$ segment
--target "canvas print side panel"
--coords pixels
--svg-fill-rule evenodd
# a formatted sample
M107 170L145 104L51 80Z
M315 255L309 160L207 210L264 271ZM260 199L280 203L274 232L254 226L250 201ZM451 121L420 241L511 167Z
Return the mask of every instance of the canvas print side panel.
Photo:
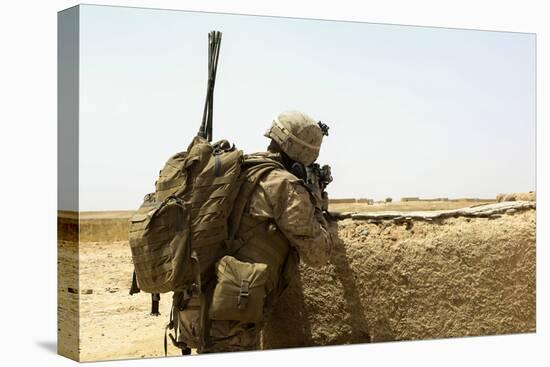
M58 262L58 276L57 280L58 294L58 306L57 310L58 330L57 348L59 354L75 360L79 360L79 302L78 269L79 253L78 249L79 233L78 197L79 151L78 143L79 129L78 125L79 109L79 6L58 12L58 222L57 226L58 234L57 246Z

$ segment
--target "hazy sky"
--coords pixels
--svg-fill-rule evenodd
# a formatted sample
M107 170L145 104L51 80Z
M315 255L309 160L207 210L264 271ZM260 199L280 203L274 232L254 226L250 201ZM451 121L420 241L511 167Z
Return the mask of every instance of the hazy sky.
M330 136L326 136L318 162L332 165L334 180L328 189L330 197L399 198L405 196L436 197L494 197L497 193L535 190L535 34L526 34L248 16L226 15L117 7L81 6L80 19L80 210L136 209L146 193L151 192L159 170L172 154L186 149L199 127L205 98L207 74L207 32L217 29L223 33L214 102L214 139L227 138L246 152L263 151L269 142L263 135L276 115L284 110L299 109L330 126Z

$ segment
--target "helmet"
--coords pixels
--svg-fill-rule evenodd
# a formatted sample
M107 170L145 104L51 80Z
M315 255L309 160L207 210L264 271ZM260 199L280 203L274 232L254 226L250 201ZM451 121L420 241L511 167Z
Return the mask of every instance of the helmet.
M271 127L266 131L265 136L275 141L290 158L307 166L314 162L318 156L324 133L320 126L311 118L302 112L296 111L288 111L280 114L273 122Z

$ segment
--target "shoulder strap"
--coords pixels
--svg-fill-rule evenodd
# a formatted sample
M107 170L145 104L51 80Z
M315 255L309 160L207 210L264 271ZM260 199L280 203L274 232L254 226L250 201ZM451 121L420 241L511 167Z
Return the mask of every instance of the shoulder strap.
M235 205L229 218L229 238L227 241L228 250L232 253L236 251L243 244L238 242L235 237L240 227L242 217L251 195L262 177L263 177L274 169L284 169L284 166L279 162L271 158L264 156L245 156L243 159L243 171L241 174L244 181L242 185L235 201Z

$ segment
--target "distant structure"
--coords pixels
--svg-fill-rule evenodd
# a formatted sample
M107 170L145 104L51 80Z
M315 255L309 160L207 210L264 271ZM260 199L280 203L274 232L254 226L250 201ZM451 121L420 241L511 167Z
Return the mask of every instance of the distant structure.
M357 199L356 202L357 203L365 204L369 205L373 205L374 204L374 200L373 199L363 198L359 198L361 199Z
M329 199L329 203L335 204L342 203L349 203L373 205L374 204L374 200L373 199L365 198L341 198L339 199Z
M335 203L333 204L342 203L355 203L356 201L356 199L352 198L342 198L338 199L329 199L329 203Z

